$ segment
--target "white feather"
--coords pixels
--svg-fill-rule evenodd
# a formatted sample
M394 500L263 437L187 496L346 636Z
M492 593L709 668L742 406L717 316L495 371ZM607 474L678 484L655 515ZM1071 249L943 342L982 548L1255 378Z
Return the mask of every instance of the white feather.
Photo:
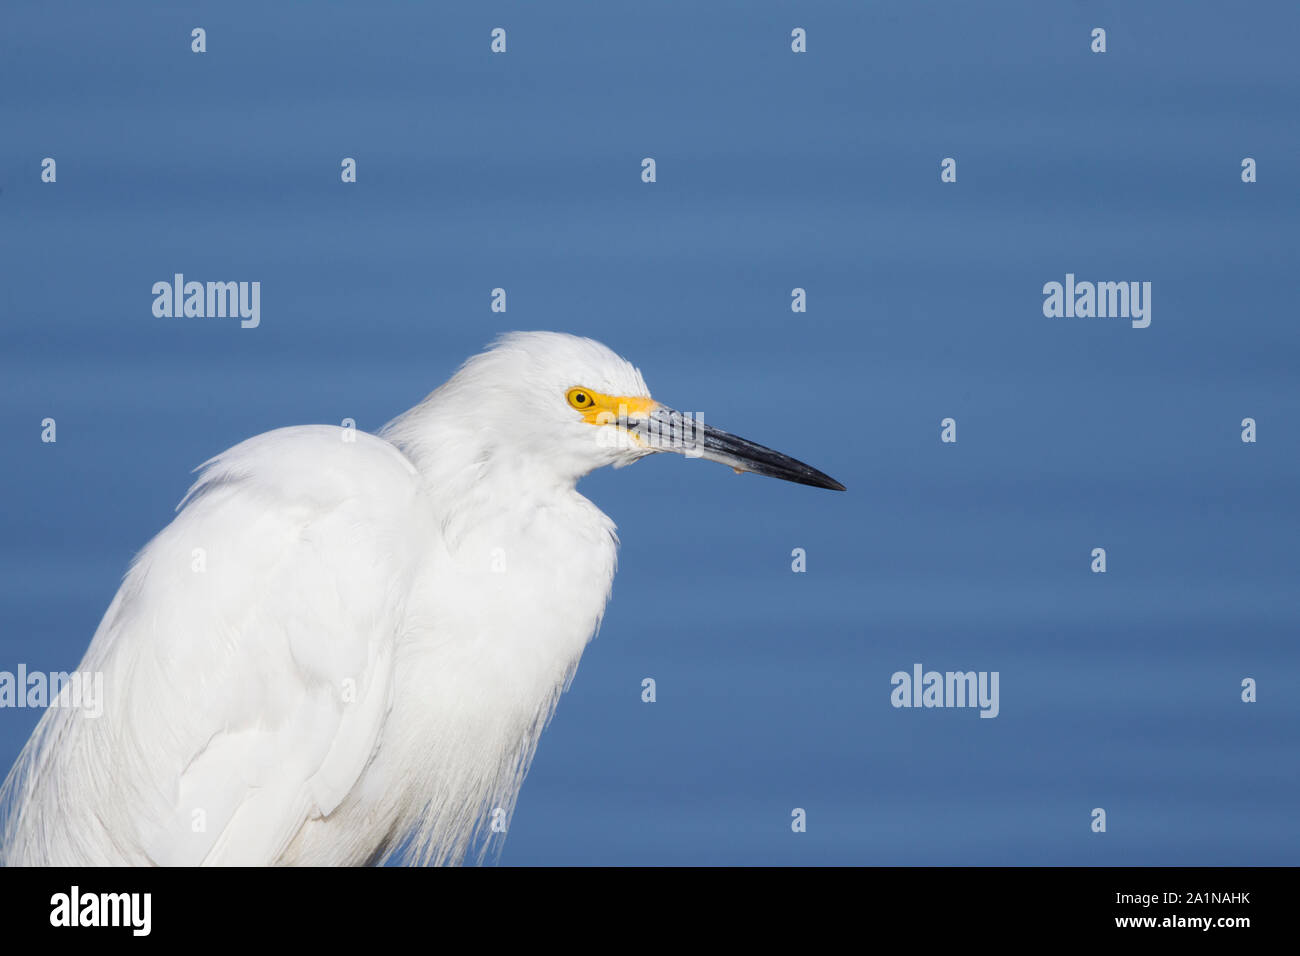
M80 669L104 674L105 710L97 720L68 707L48 709L0 792L4 816L0 861L12 864L356 864L380 860L400 849L414 863L453 863L468 856L497 807L507 819L543 728L600 621L613 579L617 543L612 522L574 489L576 479L599 465L628 463L646 452L605 447L564 401L564 389L579 385L612 395L647 395L640 373L597 342L553 333L515 333L465 364L453 379L376 436L325 426L286 428L252 438L208 461L177 516L137 557L91 642ZM194 570L196 548L203 551L206 570Z

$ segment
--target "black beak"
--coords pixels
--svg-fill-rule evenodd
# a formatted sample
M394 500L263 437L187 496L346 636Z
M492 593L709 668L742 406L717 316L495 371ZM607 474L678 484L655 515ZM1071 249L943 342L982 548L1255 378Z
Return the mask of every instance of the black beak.
M650 447L657 451L672 451L686 456L703 458L730 466L738 472L750 472L815 487L844 491L846 487L822 472L802 462L763 446L705 424L694 417L660 405L645 419L631 423L627 426Z

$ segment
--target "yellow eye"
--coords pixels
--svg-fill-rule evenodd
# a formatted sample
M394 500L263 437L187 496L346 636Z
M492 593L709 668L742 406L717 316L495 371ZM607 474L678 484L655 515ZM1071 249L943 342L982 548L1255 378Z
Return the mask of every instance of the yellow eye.
M567 395L567 399L570 405L576 409L583 410L591 408L595 403L593 396L588 390L581 388L573 388L568 391Z

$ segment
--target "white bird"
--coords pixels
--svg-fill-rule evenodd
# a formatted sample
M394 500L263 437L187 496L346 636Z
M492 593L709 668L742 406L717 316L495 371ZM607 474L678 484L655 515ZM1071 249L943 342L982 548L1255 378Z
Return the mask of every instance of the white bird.
M79 670L104 675L101 717L68 705L48 708L0 790L0 863L39 865L340 865L382 862L397 852L411 864L459 863L488 834L493 819L507 820L540 735L601 620L616 569L615 524L574 488L579 478L603 464L621 467L655 451L674 451L805 484L843 490L843 486L807 465L680 415L652 400L639 370L598 342L562 333L510 333L464 364L447 383L374 435L334 426L286 427L251 438L208 461L173 519L137 556L90 643Z

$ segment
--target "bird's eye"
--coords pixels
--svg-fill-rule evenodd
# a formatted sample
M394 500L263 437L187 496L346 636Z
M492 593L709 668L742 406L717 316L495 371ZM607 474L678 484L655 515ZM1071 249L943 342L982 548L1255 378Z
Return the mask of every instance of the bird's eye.
M576 409L584 410L592 407L595 403L594 399L588 391L580 388L573 388L567 394L567 398L570 405Z

